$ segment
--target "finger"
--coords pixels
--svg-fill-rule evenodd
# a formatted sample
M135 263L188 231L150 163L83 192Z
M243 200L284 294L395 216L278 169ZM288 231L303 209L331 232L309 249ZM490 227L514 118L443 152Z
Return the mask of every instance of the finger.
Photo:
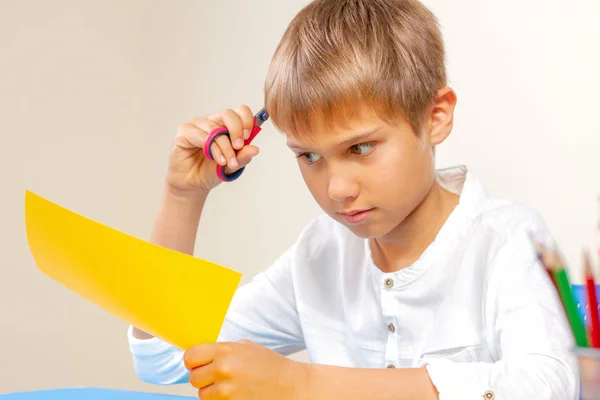
M215 139L215 143L219 146L220 150L227 161L227 165L229 168L236 169L240 166L237 158L236 153L232 146L230 139L225 135L220 135Z
M234 149L239 150L243 147L244 143L243 134L243 125L241 117L234 111L230 109L226 109L221 112L221 116L224 124L227 128L230 134L230 140L233 145Z
M193 118L190 122L199 129L205 131L207 135L213 130L223 125L219 123L220 122L214 120L210 117L207 117L203 118Z
M198 147L203 147L207 136L209 135L211 131L222 126L217 123L207 118L193 118L190 123L196 128L201 131L202 145ZM210 151L213 158L218 164L223 166L226 165L227 161L218 145L213 141L210 148Z
M237 153L237 156L240 167L244 166L247 164L255 157L259 154L259 148L255 146L251 145L247 145L249 146L246 146L241 150Z
M204 344L200 345L196 345L185 351L183 359L185 365L188 370L202 366L208 364L212 362L216 353L217 346L213 344Z
M214 140L210 148L213 159L218 164L222 166L226 166L227 164L227 160L226 158L221 151L220 147L218 145Z
M246 105L242 105L234 110L241 117L243 129L243 139L246 140L248 139L254 126L254 116L250 108Z
M192 386L200 389L210 385L216 382L215 363L209 363L209 364L199 367L192 369L189 376L189 381Z
M179 126L175 140L176 144L181 147L190 149L195 148L202 148L205 140L208 135L206 131L200 129L191 122L187 122Z
M232 398L233 392L231 385L224 383L218 382L220 383L213 384L198 390L198 396L203 400L216 400L228 398Z
M248 165L257 154L258 156L259 150L257 146L248 145L238 152L237 156L238 162L238 167L234 169L230 168L229 166L225 168L225 173L228 175L232 174L239 169Z
M203 388L198 389L198 398L201 400L216 400L218 399L214 384Z

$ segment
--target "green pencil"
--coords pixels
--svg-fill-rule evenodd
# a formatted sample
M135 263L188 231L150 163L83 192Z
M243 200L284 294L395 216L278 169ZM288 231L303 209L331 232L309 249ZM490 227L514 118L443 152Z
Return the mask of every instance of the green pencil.
M552 267L553 276L562 301L566 313L574 335L578 347L588 347L587 333L582 319L581 319L577 310L576 303L571 287L567 273L565 269L562 264L554 264Z

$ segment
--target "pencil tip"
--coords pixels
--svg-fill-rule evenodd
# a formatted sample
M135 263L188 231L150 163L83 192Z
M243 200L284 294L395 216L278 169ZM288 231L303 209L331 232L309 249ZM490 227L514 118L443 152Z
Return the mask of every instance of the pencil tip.
M584 268L586 275L591 276L593 272L592 271L592 265L590 253L589 249L586 247L584 247L583 252L582 250L584 263Z

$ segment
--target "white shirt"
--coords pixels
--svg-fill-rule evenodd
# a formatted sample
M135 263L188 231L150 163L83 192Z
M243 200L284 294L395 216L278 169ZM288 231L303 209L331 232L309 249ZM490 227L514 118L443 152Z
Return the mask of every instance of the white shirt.
M549 244L551 237L541 218L525 206L509 201L488 197L482 187L463 166L438 171L438 180L446 188L460 195L459 203L438 234L435 240L412 266L392 273L384 273L373 264L367 239L360 238L326 215L313 220L304 230L296 242L269 267L236 291L217 341L249 340L286 355L306 348L312 363L365 368L417 367L425 365L442 400L459 399L463 400L491 398L500 399L575 400L579 398L579 366L573 351L574 341L557 293L543 267L539 264L529 238L530 232ZM187 382L189 375L182 362L183 351L157 338L142 340L134 338L130 326L128 336L134 367L140 379L150 383L169 384Z

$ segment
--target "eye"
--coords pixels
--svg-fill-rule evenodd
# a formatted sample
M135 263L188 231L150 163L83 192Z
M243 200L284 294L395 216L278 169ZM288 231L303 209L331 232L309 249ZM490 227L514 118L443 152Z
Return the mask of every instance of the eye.
M360 143L362 144L357 144L351 147L350 150L354 153L360 155L365 155L369 153L373 147L373 144L369 143Z
M298 155L298 158L304 158L304 161L310 164L311 164L319 160L322 157L318 154L313 152L306 152Z

